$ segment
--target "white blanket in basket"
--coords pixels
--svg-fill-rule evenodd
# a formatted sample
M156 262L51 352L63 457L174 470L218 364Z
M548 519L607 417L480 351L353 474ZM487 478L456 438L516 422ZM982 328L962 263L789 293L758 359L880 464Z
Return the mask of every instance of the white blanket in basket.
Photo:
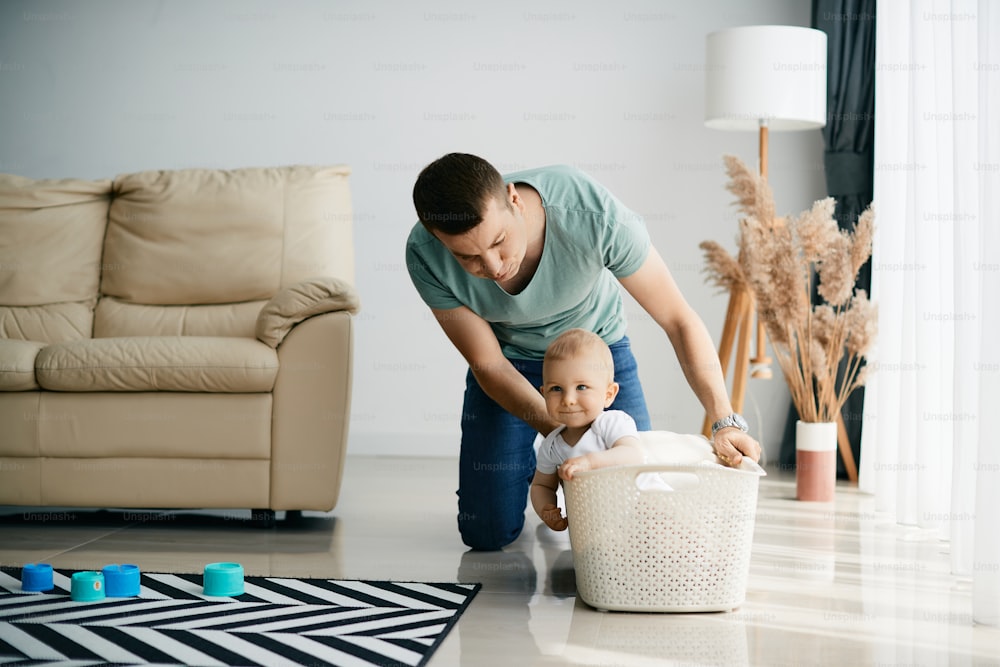
M718 464L712 445L704 436L695 434L685 434L666 431L644 431L639 433L640 441L646 456L645 463L680 465L689 465L707 463Z
M704 465L724 467L715 455L711 442L700 434L685 434L666 431L644 431L639 433L640 440L645 456L644 464L677 465ZM658 489L663 490L673 490L671 473L657 472L639 474L636 482L638 487L644 490ZM744 457L745 463L756 469L756 463Z
M715 455L711 442L700 434L685 434L666 431L639 431L640 442L644 451L646 464L677 465L703 465L725 467ZM738 468L763 475L764 471L758 463L744 456ZM640 475L639 487L646 488L641 478L651 475Z

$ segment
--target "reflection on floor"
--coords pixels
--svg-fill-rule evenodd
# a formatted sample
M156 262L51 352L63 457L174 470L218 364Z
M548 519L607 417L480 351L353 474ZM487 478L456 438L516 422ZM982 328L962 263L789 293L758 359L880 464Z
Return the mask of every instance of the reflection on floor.
M99 511L72 509L0 508L0 565L48 562L56 567L87 569L114 563L133 563L150 572L200 572L207 562L240 561L249 575L424 581L482 582L484 588L430 663L431 667L454 665L888 665L1000 665L1000 630L972 624L970 581L949 574L948 545L931 532L897 525L873 510L873 499L843 484L832 505L795 502L793 479L772 472L761 484L746 604L734 612L698 614L639 614L595 611L576 598L572 555L567 535L549 532L530 512L523 536L501 553L470 552L459 542L455 519L457 462L450 459L349 457L340 502L334 512L284 516L272 527L253 520L249 511Z

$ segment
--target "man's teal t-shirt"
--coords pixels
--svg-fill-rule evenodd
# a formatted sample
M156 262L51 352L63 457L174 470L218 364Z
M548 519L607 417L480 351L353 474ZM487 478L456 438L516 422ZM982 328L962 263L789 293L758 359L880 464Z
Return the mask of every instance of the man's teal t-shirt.
M527 183L539 193L546 213L544 250L535 274L522 292L510 295L492 280L476 277L465 271L444 245L418 222L411 231L406 244L407 269L415 287L428 307L445 310L465 306L490 323L506 358L541 359L549 343L560 333L575 326L595 332L610 344L622 339L626 331L623 301L617 278L626 277L638 270L646 259L651 242L641 217L624 206L615 196L581 170L567 166L549 166L504 175L506 183Z

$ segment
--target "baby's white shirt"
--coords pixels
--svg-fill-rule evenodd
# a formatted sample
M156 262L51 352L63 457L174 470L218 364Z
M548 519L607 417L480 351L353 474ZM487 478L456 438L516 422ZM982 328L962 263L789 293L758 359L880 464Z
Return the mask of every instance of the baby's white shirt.
M544 474L553 474L566 459L576 456L607 450L622 437L629 436L638 437L637 427L632 417L621 410L606 410L600 414L576 444L571 446L566 443L561 434L565 426L558 427L545 437L537 451L537 470Z

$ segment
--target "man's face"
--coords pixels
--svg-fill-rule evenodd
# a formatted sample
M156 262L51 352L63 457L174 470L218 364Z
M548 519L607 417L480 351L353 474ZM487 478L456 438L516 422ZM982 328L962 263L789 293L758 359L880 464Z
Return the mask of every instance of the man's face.
M476 277L502 282L513 278L518 272L525 255L527 244L523 206L512 185L508 185L508 198L501 202L492 197L488 200L481 223L461 235L448 235L437 232L433 233L448 249L465 270Z

